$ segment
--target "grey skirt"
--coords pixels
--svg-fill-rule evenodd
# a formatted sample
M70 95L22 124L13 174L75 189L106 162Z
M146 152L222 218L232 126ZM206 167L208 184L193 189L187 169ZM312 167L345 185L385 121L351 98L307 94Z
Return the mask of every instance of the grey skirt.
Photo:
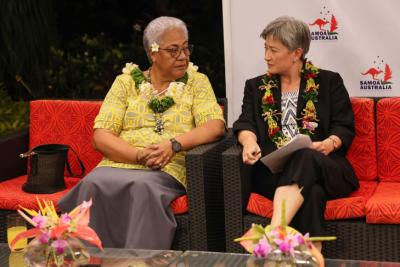
M176 222L173 212L169 206L172 200L181 195L185 194L185 189L178 181L168 174L162 171L127 169L107 167L97 167L90 173L76 186L58 202L61 212L68 212L81 203L92 198L93 202L90 212L90 226L96 231L105 247L145 249L170 249L175 234Z

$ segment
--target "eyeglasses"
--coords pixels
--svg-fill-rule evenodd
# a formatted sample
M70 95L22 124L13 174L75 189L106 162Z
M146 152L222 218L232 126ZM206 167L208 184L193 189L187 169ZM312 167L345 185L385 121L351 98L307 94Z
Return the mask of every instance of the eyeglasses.
M173 58L178 58L180 55L182 51L187 56L191 55L193 51L194 46L193 44L189 44L189 45L182 47L163 48L159 48L159 50L164 50L168 52Z

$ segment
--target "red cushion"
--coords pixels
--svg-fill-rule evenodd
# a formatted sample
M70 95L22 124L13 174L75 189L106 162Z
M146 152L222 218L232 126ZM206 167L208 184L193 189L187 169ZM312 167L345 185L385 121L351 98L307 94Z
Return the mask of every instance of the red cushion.
M171 202L170 206L172 210L175 215L187 213L188 211L188 202L187 195L182 195Z
M324 216L326 220L347 219L365 217L365 205L367 201L373 194L377 186L377 182L365 182L361 181L359 190L352 193L349 197L327 201L326 209ZM255 193L251 193L248 203L247 208L246 208L248 212L267 218L271 218L273 213L273 202L265 197Z
M374 104L373 99L363 98L351 98L351 101L355 119L355 130L356 134L352 144L346 156L350 162L359 180L364 181L370 181L377 180L376 146L375 131Z
M251 193L250 196L247 206L246 210L251 213L264 217L269 218L271 218L273 213L273 202L269 199L265 197L255 193Z
M378 175L380 181L389 182L400 182L400 98L389 98L385 99L382 99L378 101L376 109L377 119L377 139L378 149L377 153L378 165Z
M89 172L98 164L102 157L101 154L94 150L92 143L93 128L94 120L97 115L102 102L100 101L83 101L61 100L39 100L30 102L30 145L30 149L40 144L57 143L69 144L78 154L86 169L85 174ZM80 167L73 153L69 151L69 161L74 174L80 174Z
M396 182L380 182L375 192L366 204L366 219L367 223L371 223L396 224L400 224L400 183Z
M21 187L25 183L27 179L26 175L9 180L0 183L0 209L13 210L17 210L20 206L31 209L38 210L37 202L36 197L40 199L49 200L53 201L55 205L58 211L57 201L64 195L74 186L81 180L78 178L66 177L65 180L67 189L51 194L32 194L22 191Z
M324 214L325 220L334 220L343 219L360 218L366 216L365 207L367 201L372 195L376 189L378 182L374 182L360 181L360 188L356 191L352 193L349 197L343 198L327 201L326 209Z

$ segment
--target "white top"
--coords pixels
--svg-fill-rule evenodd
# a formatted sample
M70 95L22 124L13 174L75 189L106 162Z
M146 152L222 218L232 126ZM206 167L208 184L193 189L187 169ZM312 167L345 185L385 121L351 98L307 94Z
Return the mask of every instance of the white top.
M286 137L293 138L297 133L298 135L298 131L296 119L296 112L299 92L296 90L294 91L286 92L282 92L281 105L282 114L281 118L282 130L283 133Z

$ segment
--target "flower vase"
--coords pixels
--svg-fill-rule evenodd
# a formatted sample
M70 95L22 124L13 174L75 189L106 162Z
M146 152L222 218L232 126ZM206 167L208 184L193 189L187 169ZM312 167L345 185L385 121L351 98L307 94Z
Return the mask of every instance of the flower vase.
M53 241L50 240L48 243L42 244L38 237L31 241L28 245L24 256L28 266L35 267L49 266L50 267L73 267L88 264L89 262L90 256L88 251L82 242L78 239L73 237L69 237L64 240L68 243L63 249L62 253L51 245Z
M301 251L295 250L294 254L293 256L289 254L282 253L279 249L275 249L263 258L259 258L251 257L252 264L250 266L276 267L293 267L297 266L310 267L318 267L319 265L314 257L309 253Z
M265 260L266 266L283 267L295 266L312 267L318 267L319 265L314 257L307 251L303 251L295 250L293 255L283 253L278 249L277 249L272 251L272 252L268 254Z

